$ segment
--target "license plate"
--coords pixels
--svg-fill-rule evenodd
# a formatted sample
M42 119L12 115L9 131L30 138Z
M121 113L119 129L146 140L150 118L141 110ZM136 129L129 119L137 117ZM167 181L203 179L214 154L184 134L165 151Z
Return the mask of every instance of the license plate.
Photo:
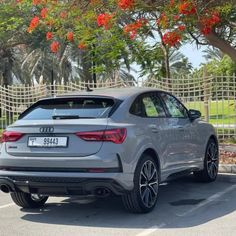
M29 137L28 142L28 146L31 147L67 147L68 139L68 137Z

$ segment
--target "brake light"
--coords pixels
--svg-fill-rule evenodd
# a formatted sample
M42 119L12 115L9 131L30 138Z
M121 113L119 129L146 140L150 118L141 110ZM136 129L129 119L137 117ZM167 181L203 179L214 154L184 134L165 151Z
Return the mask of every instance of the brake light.
M15 142L22 138L22 137L24 134L19 132L11 131L4 131L2 135L1 141L2 143L7 142Z
M76 135L77 136L86 141L99 141L112 142L118 144L119 144L123 143L126 137L127 132L125 128L117 128L119 129L114 129L101 131L97 131L81 132L77 132Z

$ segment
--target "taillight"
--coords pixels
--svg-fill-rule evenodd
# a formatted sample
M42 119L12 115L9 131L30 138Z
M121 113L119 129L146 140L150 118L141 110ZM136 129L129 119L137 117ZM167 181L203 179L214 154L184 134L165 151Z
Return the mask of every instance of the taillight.
M1 142L15 142L19 140L24 134L19 132L11 131L4 131L2 135Z
M77 132L76 135L77 136L86 141L101 141L112 142L118 144L119 144L123 143L126 137L127 132L125 128L118 128L116 129L107 130L101 131L97 131L81 132Z

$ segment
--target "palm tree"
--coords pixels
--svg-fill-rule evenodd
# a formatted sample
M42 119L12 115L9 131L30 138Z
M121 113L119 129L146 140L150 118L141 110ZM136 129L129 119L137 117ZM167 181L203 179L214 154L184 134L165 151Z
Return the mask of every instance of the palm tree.
M166 69L164 56L161 49L156 48L154 51L150 50L150 54L147 55L150 59L149 65L141 64L142 76L147 75L149 80L155 78L166 78ZM190 74L193 68L192 64L188 61L188 58L184 56L181 52L177 51L174 49L170 49L169 52L169 60L170 78L171 78L182 75Z
M204 53L206 54L203 56L206 60L210 61L208 60L214 60L221 61L223 59L224 55L224 53L220 50L218 48L210 47L206 48L208 49L203 50L203 54Z
M74 82L78 81L91 82L93 81L93 64L90 59L86 50L79 50L72 45L63 45L62 48L58 54L54 54L48 51L48 47L36 48L32 48L26 45L20 45L9 50L7 60L5 58L0 61L0 70L6 71L4 75L4 84L12 84L14 80L19 82L19 83L32 85L36 83L54 84L55 83L66 83L70 81ZM97 74L97 80L105 80L109 78L109 80L115 80L118 74L123 81L135 81L134 77L129 73L130 67L128 68L121 64L120 66L111 70L106 70ZM3 61L6 61L4 65Z
M169 59L170 63L170 72L172 76L179 75L185 75L190 74L191 70L192 72L193 67L191 63L192 62L189 62L188 58L184 56L181 52L173 50L171 52L170 50L170 55Z

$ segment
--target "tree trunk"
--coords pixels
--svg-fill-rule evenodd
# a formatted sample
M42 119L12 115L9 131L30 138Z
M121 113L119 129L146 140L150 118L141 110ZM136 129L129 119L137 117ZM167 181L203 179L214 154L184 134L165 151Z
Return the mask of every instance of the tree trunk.
M162 48L164 56L164 62L165 68L164 73L163 75L166 80L168 88L169 89L173 88L172 87L171 82L170 64L170 60L169 53L168 47L167 49L163 44Z
M8 85L12 84L12 64L13 62L11 58L11 52L9 51L4 51L4 53L2 57L3 57L4 62L3 69L4 67L2 75L3 81L2 81L4 86L8 86Z
M93 70L93 63L88 58L88 54L85 49L82 53L81 65L83 70L83 75L81 75L81 78L83 82L87 82L92 83L93 81L92 68Z
M166 78L166 82L167 82L168 89L171 89L172 87L170 77L171 77L170 70L170 63L169 50L162 40L161 43L161 48L163 52L164 58L164 64L163 77ZM161 30L162 29L158 29L158 32L161 39L163 38L163 36Z
M164 50L165 65L165 74L166 72L165 77L169 79L171 77L170 72L170 67L169 58L169 54L168 50Z
M12 74L12 68L13 64L11 52L10 50L9 50L4 51L3 49L3 53L2 56L4 61L2 77L3 77L3 86L8 87L8 85L11 85L13 81ZM9 96L8 95L8 99L6 102L7 107L8 105L8 110L6 110L6 124L8 125L12 123L13 121L13 113L11 110L12 104L11 99L13 99ZM1 112L2 114L2 111Z
M231 58L235 63L236 61L236 48L235 48L229 44L230 43L221 38L214 32L211 33L205 36L209 43L211 45L219 49L224 53L231 57Z
M93 73L92 71L93 75L93 78L94 88L97 88L97 76L95 68L96 69L95 55L96 57L95 52L93 52L93 55L91 61L92 59L92 69Z

